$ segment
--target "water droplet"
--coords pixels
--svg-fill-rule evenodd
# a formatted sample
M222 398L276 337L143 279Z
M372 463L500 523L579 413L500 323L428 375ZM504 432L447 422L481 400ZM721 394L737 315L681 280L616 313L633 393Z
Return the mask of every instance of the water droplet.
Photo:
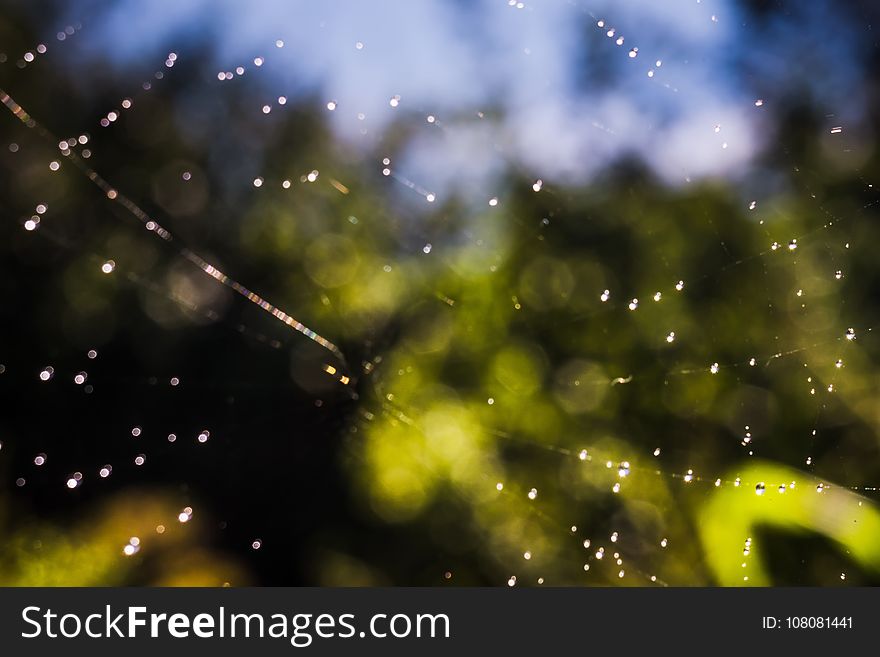
M755 489L756 495L760 496L764 494L766 488L764 482L760 482L756 485Z
M622 461L618 466L618 475L621 479L627 477L630 473L630 463L627 461Z

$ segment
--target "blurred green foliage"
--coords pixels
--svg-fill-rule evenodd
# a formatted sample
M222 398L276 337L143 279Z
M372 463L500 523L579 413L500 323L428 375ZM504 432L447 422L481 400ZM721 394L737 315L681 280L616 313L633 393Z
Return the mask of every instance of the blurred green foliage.
M423 119L401 112L400 123L367 154L335 138L313 99L290 103L286 114L255 123L242 97L197 83L200 126L178 116L182 81L144 95L111 135L96 139L91 164L165 223L181 241L342 347L348 362L333 364L355 379L347 389L325 373L332 356L298 335L291 336L159 243L66 163L56 175L43 162L53 148L5 116L3 135L22 144L21 154L5 154L4 198L23 217L36 197L52 207L38 234L69 250L23 322L48 344L61 332L72 349L125 337L143 348L144 362L184 360L184 336L214 323L264 332L290 352L289 378L315 399L338 400L357 390L356 409L325 436L338 440L338 461L349 480L351 513L388 528L405 524L420 549L441 551L454 583L521 583L645 585L654 577L675 585L803 583L839 584L840 562L852 573L846 583L870 581L880 569L880 520L875 503L844 489L871 486L878 478L877 346L868 330L877 323L875 246L880 235L861 181L878 167L875 155L854 170L844 158L824 159L814 123L819 108L794 106L778 114L781 145L755 163L786 180L752 212L739 184L714 179L670 189L637 162L619 162L587 185L546 182L540 192L513 166L496 182L501 204L476 208L455 193L430 205L381 174L380 156L396 157ZM156 492L141 498L122 492L104 508L63 527L20 516L2 541L0 584L243 583L247 564L233 566L204 546L198 533L171 532L175 507ZM16 98L58 135L73 133L116 88L85 90L51 71L10 75ZM440 583L441 569L402 571L382 546L360 554L357 529L323 548L313 583ZM760 558L767 528L827 536L839 554L832 566L804 569L805 552L773 564L742 552L747 537ZM22 269L44 252L18 225L0 245L3 259ZM259 172L218 157L212 147L221 134L232 151L261 152ZM136 560L122 555L122 546L134 535L150 536ZM63 111L42 92L49 84L72 101ZM96 265L111 256L121 275L103 276ZM149 345L156 324L166 332L161 348ZM170 515L169 532L157 536L155 527ZM256 174L267 176L263 187L250 185ZM848 327L856 327L858 340L844 339Z

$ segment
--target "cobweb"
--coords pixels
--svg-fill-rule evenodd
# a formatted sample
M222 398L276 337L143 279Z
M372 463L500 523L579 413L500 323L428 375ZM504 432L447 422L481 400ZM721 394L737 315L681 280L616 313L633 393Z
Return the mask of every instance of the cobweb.
M724 41L710 31L726 17L697 1L675 13L682 30L709 30L690 47L711 52L738 39L750 45L736 68L754 77L719 99L704 91L713 69L639 23L644 4L600 12L575 3L554 9L510 1L485 10L500 23L487 34L522 61L510 70L470 61L487 93L464 90L454 103L436 99L449 82L397 79L361 98L350 74L316 82L291 79L285 53L303 33L273 35L264 25L249 54L212 53L183 40L145 69L142 61L78 81L78 67L95 66L94 48L106 45L85 19L49 31L35 45L3 54L5 206L6 332L0 366L8 407L0 454L13 496L42 516L54 504L73 510L131 485L175 485L180 514L161 526L187 525L205 509L229 538L210 537L271 583L291 577L279 572L283 553L297 554L301 581L369 582L622 585L867 582L879 559L866 543L876 542L877 434L873 283L873 192L866 120L850 107L817 112L791 98L806 87L773 87L774 61L752 40L764 24L735 26ZM565 85L540 57L543 41L523 27L558 13L579 23L587 90L560 96L574 106L532 103L529 94L560 94ZM341 28L314 57L316 70L368 56L375 44L358 37L356 16L326 19ZM806 543L794 558L773 547L773 529L826 535L846 556ZM308 560L333 551L363 564L356 574L320 579ZM151 540L140 535L118 546L122 558L143 559ZM528 21L511 25L503 12L520 12ZM308 521L297 520L299 506L312 506ZM529 83L516 86L517 65Z

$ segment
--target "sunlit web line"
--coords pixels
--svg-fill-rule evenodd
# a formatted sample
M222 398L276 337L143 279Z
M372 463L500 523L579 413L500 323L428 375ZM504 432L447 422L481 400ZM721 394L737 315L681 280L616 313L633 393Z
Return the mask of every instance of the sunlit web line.
M754 487L762 482L750 482L738 478L733 480L720 477L696 473L691 469L682 472L666 470L646 465L639 465L628 458L621 458L617 455L602 454L589 447L575 449L540 442L499 430L489 428L488 433L512 443L553 453L599 467L603 466L607 469L615 469L620 463L627 462L630 473L626 478L632 477L632 473L644 473L680 481L685 484L698 483L718 488L724 486L741 487L754 494ZM840 488L857 492L872 493L880 492L880 485L856 486L841 484L831 484L823 482L822 489ZM810 476L818 480L819 476L812 474ZM787 485L792 482L779 482Z
M177 250L180 255L222 284L232 289L252 303L291 328L304 335L332 353L343 363L347 361L337 346L260 296L239 283L186 247L179 246ZM98 188L105 192L107 198L118 203L146 226L147 230L154 233L168 243L174 240L172 234L160 225L131 200L119 192L71 150L66 155ZM2 89L0 89L0 101L20 120L29 128L35 129L41 136L52 142L56 142L51 133L44 128ZM344 384L350 383L346 376L339 379Z
M235 76L243 76L248 71L245 65L239 65L235 67L234 72L221 70L217 74L217 79L222 82L222 81L233 80ZM253 63L256 68L260 68L266 63L267 57L264 55L258 55L253 58ZM275 40L274 44L275 48L280 49L284 47L284 40L279 38Z
M107 112L99 121L99 125L103 128L110 128L116 122L122 118L121 110L130 110L133 106L133 102L131 97L124 97L120 103L120 109L113 108ZM165 64L166 68L172 69L178 58L177 52L170 52L166 57ZM146 80L141 85L141 92L135 95L138 98L152 89L153 83L151 80ZM154 73L152 78L157 81L164 79L164 72L160 70Z
M433 202L436 198L435 194L427 189L418 184L413 181L389 168L385 168L382 173L387 172L385 175L389 176L397 182L412 190L424 198L429 202Z
M603 463L609 469L622 462L629 462L629 458L622 458L618 455L609 456L605 454L598 458L593 458L598 454L593 447L585 447L578 450L536 441L498 429L481 427L483 431L508 442L555 453L568 458L574 458L587 463ZM729 485L736 487L757 485L758 482L747 482L737 479L733 480L697 474L690 470L684 474L651 467L629 464L629 470L656 474L654 475L680 480L684 483L705 483L718 487ZM402 422L422 432L420 425L394 403L382 400L382 415ZM823 484L823 488L839 487L859 492L868 492L875 493L880 491L880 486L856 486ZM362 409L361 416L368 421L375 420L375 414Z
M17 60L16 65L19 69L27 68L29 65L34 64L38 61L40 55L45 55L49 49L44 40L32 48L28 50ZM62 42L71 37L78 31L82 29L81 23L77 23L68 25L63 29L58 31L56 34L57 41Z
M835 338L788 350L775 353L769 356L757 357L752 357L747 360L724 364L714 364L710 367L688 368L670 371L663 374L665 376L686 375L710 372L716 373L722 370L748 366L755 367L759 362L764 361L764 367L768 367L774 361L821 347L843 342L848 336L839 336ZM863 329L865 333L873 333L880 325L876 325Z
M222 320L221 316L214 310L204 308L193 302L185 299L172 291L166 289L154 282L141 276L134 272L125 272L125 278L129 281L180 306L186 310L212 321ZM232 327L234 330L274 349L280 349L282 344L279 340L270 338L264 334L253 330L241 323L237 323Z

